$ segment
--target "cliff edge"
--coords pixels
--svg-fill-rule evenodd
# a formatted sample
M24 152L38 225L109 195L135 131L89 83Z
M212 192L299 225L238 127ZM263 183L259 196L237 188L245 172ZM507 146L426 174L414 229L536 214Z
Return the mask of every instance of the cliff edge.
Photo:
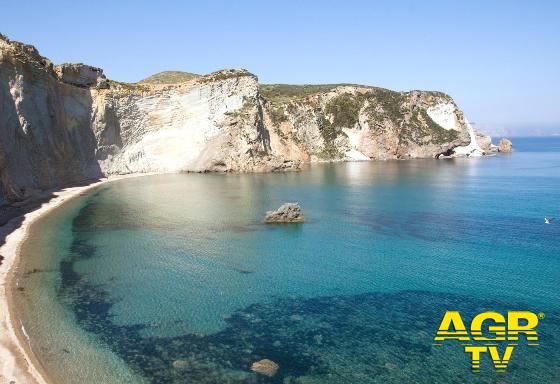
M320 85L261 85L256 76L245 70L223 70L205 76L167 72L133 84L107 80L102 69L83 64L54 65L32 46L10 40L0 34L0 203L9 203L24 199L38 191L61 187L114 174L153 172L211 171L226 172L262 172L296 169L303 163L325 161L424 158L461 155L479 155L490 148L490 138L475 133L451 97L440 92L415 91L397 92L380 88L348 84Z

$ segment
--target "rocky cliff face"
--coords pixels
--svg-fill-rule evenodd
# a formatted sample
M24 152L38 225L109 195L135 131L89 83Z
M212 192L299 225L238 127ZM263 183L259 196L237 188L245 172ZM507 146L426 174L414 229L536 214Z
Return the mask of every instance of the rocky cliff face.
M54 71L52 63L39 55L34 47L0 38L0 202L11 202L25 198L36 190L52 188L61 185L76 183L86 179L102 176L102 171L95 157L96 139L90 127L93 101L91 91L61 82Z
M490 143L484 136L473 140L474 133L460 110L449 96L438 92L395 92L379 88L351 85L296 86L282 85L259 85L256 76L244 70L227 70L200 77L192 75L175 84L152 82L130 84L107 81L101 69L81 64L54 65L34 48L0 36L0 202L11 202L25 198L37 190L55 188L106 175L139 172L221 171L259 172L299 168L302 163L320 161L418 158L457 153L471 154L481 150L476 143Z
M267 119L265 124L270 128L274 150L283 156L298 157L305 161L337 160L401 159L435 157L456 147L470 143L468 124L452 99L443 93L418 91L396 92L379 88L352 85L314 86L297 86L277 85L263 87L262 91Z
M246 100L256 100L258 96L257 78L246 71L233 70L216 73L191 82L169 86L125 85L113 83L109 90L92 90L92 130L97 140L96 156L104 173L204 171L217 167L224 170L237 170L238 166L223 158L232 146L234 153L239 156L263 146L256 123L243 130L223 123L229 116L242 108Z

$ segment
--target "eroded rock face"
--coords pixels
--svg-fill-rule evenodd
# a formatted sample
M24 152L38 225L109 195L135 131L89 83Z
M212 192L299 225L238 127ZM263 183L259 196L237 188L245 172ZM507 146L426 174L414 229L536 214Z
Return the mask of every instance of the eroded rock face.
M400 159L434 157L457 146L468 145L471 139L463 114L448 95L438 92L413 91L409 92L396 92L380 88L360 86L316 86L313 93L307 94L309 86L296 86L278 85L274 86L262 86L261 96L264 100L265 122L270 133L273 152L283 156L298 157L304 162L341 160Z
M492 145L492 141L490 136L485 134L477 133L476 136L476 141L478 145L485 153L489 153L493 150Z
M251 366L251 370L257 373L265 375L269 377L271 377L275 376L279 368L278 363L277 365L274 361L267 359L262 359L262 360L254 362Z
M502 138L499 143L499 145L498 147L500 152L502 152L506 153L511 152L512 148L512 143L509 139L503 138Z
M450 97L442 93L418 91L398 92L372 87L340 85L319 86L259 85L256 76L244 70L226 70L174 84L141 83L135 84L108 82L101 69L81 64L54 65L33 47L0 36L0 203L21 200L34 191L55 188L106 175L140 172L207 172L263 172L293 170L307 162L432 157L459 147L470 153L478 151L477 146L472 146L473 135L464 116Z
M90 87L105 88L109 87L107 80L102 69L83 64L63 64L54 66L54 70L57 76L62 82L76 86L88 88Z
M10 41L0 36L0 202L9 203L29 197L34 191L60 187L103 176L101 169L95 158L96 139L90 125L92 110L92 96L88 90L68 85L59 81L50 62L39 55L33 47Z
M92 128L98 140L98 160L103 171L110 174L135 172L224 171L251 171L259 166L248 161L257 154L267 155L263 130L259 131L256 117L257 80L255 76L242 73L231 73L231 76L209 81L204 80L173 87L144 86L130 90L118 87L105 91L94 91L93 120ZM243 108L252 111L253 119L244 124L230 118Z
M285 203L274 211L269 211L267 212L263 221L265 223L300 223L306 221L303 215L300 207L298 203Z

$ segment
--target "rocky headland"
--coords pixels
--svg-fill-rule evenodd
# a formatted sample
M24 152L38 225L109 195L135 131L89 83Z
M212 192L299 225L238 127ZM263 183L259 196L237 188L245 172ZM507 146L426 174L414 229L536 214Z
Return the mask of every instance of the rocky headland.
M203 76L182 72L164 72L137 83L122 83L107 79L102 69L83 64L55 64L39 54L35 47L14 41L0 35L0 204L21 201L42 191L118 174L154 172L265 172L297 169L304 163L328 161L404 159L482 155L491 149L490 138L475 132L451 97L441 92L423 91L397 92L381 88L349 84L315 85L260 85L256 76L245 70L224 70Z

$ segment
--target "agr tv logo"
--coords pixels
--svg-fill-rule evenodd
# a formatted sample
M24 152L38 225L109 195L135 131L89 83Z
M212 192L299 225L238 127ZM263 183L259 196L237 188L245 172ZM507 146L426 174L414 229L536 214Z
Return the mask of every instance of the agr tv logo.
M434 339L434 346L442 346L445 341L452 340L460 342L464 349L465 353L470 354L471 360L471 365L473 372L480 372L480 361L482 357L488 354L497 372L505 372L515 348L519 346L521 334L521 341L525 341L526 345L530 347L537 347L539 339L536 329L540 319L545 318L543 313L536 314L528 311L508 311L507 317L497 312L484 312L476 315L472 320L468 331L459 312L455 311L446 311ZM498 348L499 344L506 344L501 356Z

